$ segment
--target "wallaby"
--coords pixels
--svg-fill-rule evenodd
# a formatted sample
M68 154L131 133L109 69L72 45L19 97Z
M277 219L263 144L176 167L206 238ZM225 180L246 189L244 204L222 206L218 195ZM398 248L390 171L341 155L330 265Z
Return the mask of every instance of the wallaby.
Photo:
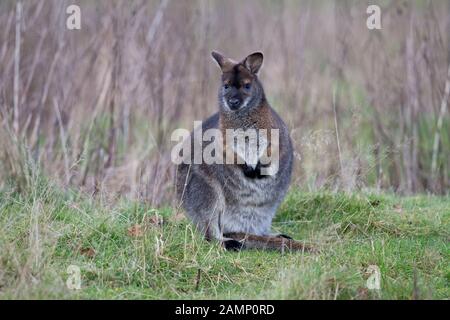
M278 152L278 169L263 176L262 169L271 167L272 163L263 163L258 152L256 161L249 162L245 155L254 157L256 153L244 154L233 148L235 159L238 158L244 162L229 164L183 163L178 166L176 181L177 195L187 215L208 240L219 240L226 249L237 250L245 248L308 250L308 247L284 235L271 233L271 224L276 211L284 197L290 183L293 164L293 149L288 130L282 119L270 106L266 99L263 87L257 75L263 63L263 54L259 52L251 54L240 62L236 62L213 50L212 55L222 71L222 81L218 95L219 111L203 122L201 127L194 129L190 136L190 142L194 142L196 129L204 132L209 129L217 129L225 134L226 129L257 130L266 129L269 133L278 128L278 141L266 144L268 154ZM230 142L224 139L225 150ZM203 140L199 144L206 145Z

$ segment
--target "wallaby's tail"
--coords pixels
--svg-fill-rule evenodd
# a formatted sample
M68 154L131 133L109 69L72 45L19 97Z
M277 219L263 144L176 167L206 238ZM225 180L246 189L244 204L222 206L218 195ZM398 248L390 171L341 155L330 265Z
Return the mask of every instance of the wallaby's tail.
M224 235L225 237L233 239L242 243L242 247L246 249L264 249L277 250L282 252L287 251L298 251L315 252L318 250L310 245L305 244L301 242L291 239L287 239L282 237L268 236L260 236L243 233L229 233Z

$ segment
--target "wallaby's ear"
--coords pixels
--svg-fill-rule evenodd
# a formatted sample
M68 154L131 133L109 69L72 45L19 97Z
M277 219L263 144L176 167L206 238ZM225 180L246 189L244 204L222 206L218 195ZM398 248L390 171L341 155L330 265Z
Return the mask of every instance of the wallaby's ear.
M261 67L263 63L263 54L260 52L255 52L246 57L242 62L245 67L251 72L255 74L257 74Z
M222 71L223 72L225 72L233 67L236 63L230 59L225 57L220 53L216 51L212 51L211 55L218 64Z
M222 68L224 60L225 59L223 55L220 53L216 51L212 51L211 55L221 68Z

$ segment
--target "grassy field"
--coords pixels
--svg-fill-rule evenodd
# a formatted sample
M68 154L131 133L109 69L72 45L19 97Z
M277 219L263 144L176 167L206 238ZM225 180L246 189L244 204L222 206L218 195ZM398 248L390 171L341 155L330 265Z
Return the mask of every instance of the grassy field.
M68 2L57 0L2 0L0 10L0 299L24 298L103 299L253 298L300 299L450 299L450 115L447 109L450 101L450 3L446 1L355 1L270 0L198 1L143 0L125 1L72 1L80 6L82 30L68 30L65 25ZM192 129L195 122L217 112L217 90L220 84L220 72L210 54L215 49L236 60L256 51L264 52L264 66L259 75L268 100L288 125L295 152L292 187L275 220L274 229L317 246L319 253L284 253L256 251L226 252L216 243L206 243L176 208L174 190L175 166L171 159L174 129ZM382 30L369 30L366 25L368 4L380 5ZM372 270L381 271L381 290L368 290L367 281L373 277ZM81 288L75 291L66 286L76 268L80 270ZM360 190L384 190L377 193L365 193Z
M25 196L3 190L0 195L0 299L22 298L105 299L179 299L253 298L310 299L444 299L450 297L449 241L450 237L450 198L421 196L400 198L391 195L350 194L322 192L309 193L298 190L292 190L281 208L274 225L275 229L314 244L321 249L320 253L285 253L254 251L226 252L216 244L212 245L202 240L182 215L169 208L153 209L141 203L118 199L112 205L103 200L68 191L63 192L45 182L41 182ZM367 290L366 285L369 265L377 265L381 272L381 290ZM66 285L69 264L79 266L81 273L81 290L70 290Z

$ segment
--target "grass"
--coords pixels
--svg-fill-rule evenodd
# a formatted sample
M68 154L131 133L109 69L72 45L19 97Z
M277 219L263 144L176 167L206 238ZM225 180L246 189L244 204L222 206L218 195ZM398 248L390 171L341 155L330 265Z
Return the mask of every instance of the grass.
M153 209L142 203L120 199L112 204L70 191L62 191L43 182L24 195L6 190L0 191L0 299L55 299L216 299L220 298L293 299L445 299L450 297L449 241L450 197L419 196L400 198L393 195L348 194L323 192L307 193L297 190L292 190L280 209L273 227L298 239L314 243L322 250L317 254L256 251L226 252L216 244L210 244L202 240L185 218L173 214L170 208ZM70 290L66 285L69 265L79 266L81 273L81 290ZM370 265L377 265L381 273L381 290L368 290L366 285Z

